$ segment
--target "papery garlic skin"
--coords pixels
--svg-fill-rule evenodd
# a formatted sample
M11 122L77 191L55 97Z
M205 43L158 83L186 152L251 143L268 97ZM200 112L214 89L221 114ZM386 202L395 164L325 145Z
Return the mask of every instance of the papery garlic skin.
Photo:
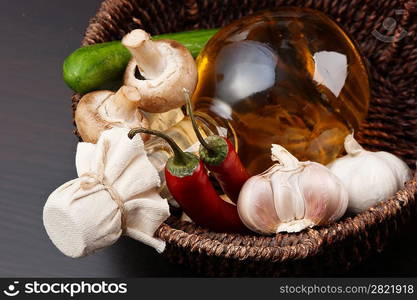
M243 223L252 230L264 234L271 234L281 232L298 232L306 228L330 223L337 220L345 214L348 201L348 194L344 187L335 175L331 173L329 169L322 165L314 162L300 162L280 145L272 145L272 159L279 162L263 173L252 177L242 187L237 205L239 214Z
M345 148L347 155L336 160L332 163L328 165L329 169L340 179L348 191L349 199L348 210L353 213L359 213L366 210L379 202L386 200L400 190L411 177L412 173L406 163L394 155L384 151L376 152L367 151L354 139L353 134L347 136L345 140Z

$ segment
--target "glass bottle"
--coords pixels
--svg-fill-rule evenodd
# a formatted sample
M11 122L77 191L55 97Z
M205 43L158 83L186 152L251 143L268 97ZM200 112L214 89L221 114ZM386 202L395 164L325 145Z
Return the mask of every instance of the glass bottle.
M271 143L279 144L285 147L300 160L311 160L326 164L332 161L341 153L345 136L358 127L367 114L370 97L368 73L363 59L355 44L338 25L322 13L308 9L289 7L270 12L262 12L236 21L222 29L209 41L197 59L199 79L193 98L194 109L205 129L205 134L218 133L228 136L234 143L243 163L251 174L260 173L271 165L270 153ZM196 139L189 126L185 125L189 120L185 119L169 132L185 149L195 144Z

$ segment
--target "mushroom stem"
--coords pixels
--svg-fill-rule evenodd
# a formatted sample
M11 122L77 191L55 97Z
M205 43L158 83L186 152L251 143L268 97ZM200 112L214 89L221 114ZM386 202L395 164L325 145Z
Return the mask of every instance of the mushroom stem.
M161 75L165 68L165 62L163 57L154 42L150 39L150 35L142 30L138 29L132 31L128 34L122 39L122 44L129 50L136 61L136 63L141 73L141 75L147 79L154 79Z
M132 118L134 118L135 114L138 109L138 101L140 98L140 94L138 90L134 87L126 86L122 86L115 94L106 101L104 103L105 114L112 117L114 119L122 119L130 122Z

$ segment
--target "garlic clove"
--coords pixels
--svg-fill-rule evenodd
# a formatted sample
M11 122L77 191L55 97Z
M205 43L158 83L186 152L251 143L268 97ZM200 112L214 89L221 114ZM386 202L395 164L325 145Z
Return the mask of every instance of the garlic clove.
M312 163L305 167L304 172L300 176L300 180L302 193L305 203L305 214L304 218L312 221L316 224L320 224L324 218L326 212L328 201L329 194L328 191L326 176L321 169L316 166L316 165Z
M254 176L247 181L241 190L238 202L238 213L243 223L250 229L256 232L271 234L271 233L275 233L276 224L280 222L276 213L275 212L272 189L269 180L261 176Z
M291 184L289 183L289 179L292 174L288 172L276 172L271 177L271 182L275 209L279 219L284 223L293 220L295 213L294 214L295 207L294 202L299 199L295 199L300 195L294 195Z
M273 189L275 208L277 214L281 222L276 228L276 232L298 232L308 227L311 227L315 225L314 219L305 218L306 206L305 208L306 202L303 192L303 186L301 177L305 170L304 168L299 168L294 170L274 173L271 177L271 181Z
M313 220L317 224L326 224L334 221L342 217L346 210L348 203L348 195L346 190L343 185L337 177L331 173L329 169L322 165L311 162L300 176L300 180L303 184L302 188L306 206L305 218Z

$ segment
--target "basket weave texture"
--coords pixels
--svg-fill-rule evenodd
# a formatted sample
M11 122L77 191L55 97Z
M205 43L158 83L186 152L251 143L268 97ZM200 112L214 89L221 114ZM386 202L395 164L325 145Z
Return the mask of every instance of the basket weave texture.
M120 39L127 33L136 28L142 28L153 35L195 29L222 27L234 20L257 11L285 6L310 7L324 12L336 21L355 39L367 62L372 79L372 99L368 117L357 134L359 140L368 150L385 150L400 156L413 168L417 155L417 1L344 0L153 0L108 0L103 2L99 11L90 21L81 45L86 45ZM216 233L189 223L180 222L174 215L155 233L168 243L164 255L174 262L185 264L197 271L210 276L265 276L322 275L328 273L340 273L359 263L374 253L382 250L392 236L416 216L417 174L406 186L393 197L354 217L344 219L329 226L311 229L295 234L280 234L273 236L245 235ZM383 23L388 17L397 20L396 28L388 33ZM392 39L384 43L372 34L377 31ZM72 98L74 110L81 96L77 94Z

